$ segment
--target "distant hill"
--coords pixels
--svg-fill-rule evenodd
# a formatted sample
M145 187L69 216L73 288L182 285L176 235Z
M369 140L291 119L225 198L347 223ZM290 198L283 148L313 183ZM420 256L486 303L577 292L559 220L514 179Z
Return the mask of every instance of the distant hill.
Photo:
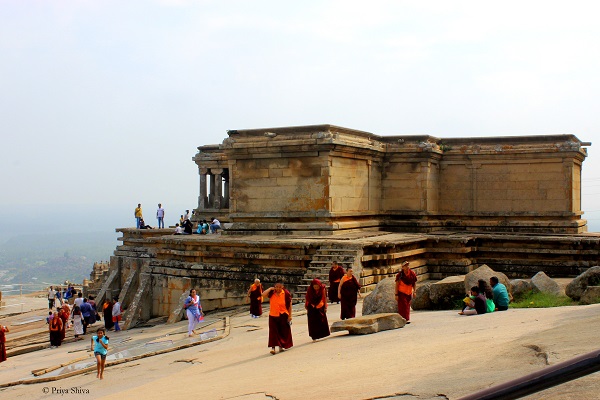
M116 247L118 234L111 232L88 232L84 233L34 234L24 234L13 237L0 246L0 283L4 284L21 283L36 283L43 282L60 283L66 280L81 282L84 278L88 278L94 262L108 260Z

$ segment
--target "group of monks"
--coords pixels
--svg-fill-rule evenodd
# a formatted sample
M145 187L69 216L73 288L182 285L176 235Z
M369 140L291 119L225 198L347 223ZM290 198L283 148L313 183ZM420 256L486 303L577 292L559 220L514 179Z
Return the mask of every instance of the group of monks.
M309 335L314 341L329 336L330 332L327 316L328 297L330 303L340 303L341 308L340 319L355 318L357 300L360 295L361 285L353 274L352 267L346 270L334 260L329 273L329 291L319 279L312 280L305 297L305 308L307 312ZM292 300L290 292L279 282L272 287L264 291L259 279L255 279L248 291L248 297L250 301L250 313L253 318L257 318L262 315L262 302L267 297L270 303L269 318L269 337L268 344L271 354L276 354L276 346L281 352L293 346L293 342L291 330L292 318ZM398 305L398 313L410 324L410 304L415 295L417 278L415 273L410 269L409 262L403 261L401 271L396 275L395 295Z

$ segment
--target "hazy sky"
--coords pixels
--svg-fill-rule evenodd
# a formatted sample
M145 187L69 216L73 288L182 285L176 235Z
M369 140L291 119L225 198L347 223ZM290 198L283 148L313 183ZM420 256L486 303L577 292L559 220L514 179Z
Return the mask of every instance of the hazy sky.
M384 135L425 134L441 137L514 135L575 134L582 140L594 142L584 166L584 206L587 219L600 221L600 207L594 200L600 193L600 23L600 2L513 1L493 2L471 1L224 1L46 1L0 0L0 124L3 152L0 162L0 205L107 204L126 207L128 216L139 201L154 212L155 203L195 205L198 197L198 172L191 159L200 145L221 143L227 130L328 123Z

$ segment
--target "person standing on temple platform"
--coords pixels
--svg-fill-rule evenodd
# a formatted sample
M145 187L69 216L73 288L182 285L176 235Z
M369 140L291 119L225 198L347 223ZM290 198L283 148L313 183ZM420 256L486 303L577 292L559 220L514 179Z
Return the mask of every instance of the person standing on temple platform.
M250 314L252 318L259 318L262 314L262 299L263 288L261 284L259 279L255 279L254 283L250 287L247 295L250 301Z
M112 309L113 305L110 299L108 298L104 300L103 309L103 313L104 323L106 331L109 331L112 327L113 329L114 324L112 320Z
M80 309L79 306L74 306L73 313L73 323L74 335L75 339L79 339L79 335L83 335L84 331L83 330L83 323L84 323L82 314Z
M165 211L162 207L162 205L163 204L159 203L156 215L158 223L158 229L164 229L164 223Z
M329 272L329 301L332 303L336 302L339 303L338 291L339 285L341 278L346 274L342 266L338 265L337 261L333 261L332 266Z
M61 338L62 332L62 321L57 312L54 312L53 317L49 324L49 329L50 341L51 347L56 347L60 346L62 342Z
M140 229L140 223L143 217L142 214L142 209L141 204L138 204L134 211L134 216L136 219L136 228L139 229Z
M327 310L327 291L325 287L319 279L313 279L307 290L305 298L305 307L307 311L308 327L309 336L315 341L318 339L326 337L330 335L330 331L326 314Z
M342 320L355 317L356 313L357 298L360 297L360 290L361 286L354 275L352 268L348 268L346 273L341 280L338 290L338 294L341 304L341 313L340 317Z
M61 319L62 323L61 338L61 342L64 341L66 334L66 330L68 323L69 316L70 316L66 309L64 309L61 307L57 308L58 313L58 317Z
M9 331L8 327L0 325L0 362L6 361L7 360L6 349L6 337L5 333L8 333Z
M48 302L48 306L49 310L52 310L53 309L55 305L55 301L56 293L53 288L53 286L50 286L47 296Z
M412 299L416 296L416 287L417 277L415 273L410 269L410 265L408 261L404 261L401 265L401 271L396 275L395 296L398 306L398 313L405 319L407 324L410 324L410 307Z
M122 310L120 302L118 301L118 297L114 297L114 302L112 310L112 320L114 324L115 330L115 332L117 332L121 330L121 329L119 325L119 321L121 321L122 317Z
M270 301L269 322L269 330L268 347L271 347L270 354L276 354L275 347L279 347L280 352L293 347L293 341L291 329L292 319L292 312L291 295L289 291L284 288L283 283L278 282L272 287L263 292L263 298L268 297Z

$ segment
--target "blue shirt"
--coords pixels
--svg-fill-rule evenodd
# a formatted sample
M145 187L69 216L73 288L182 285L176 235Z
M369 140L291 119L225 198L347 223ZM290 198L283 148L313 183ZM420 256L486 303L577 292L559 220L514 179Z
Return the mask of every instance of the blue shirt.
M97 341L98 337L97 335L96 335L92 337L92 339L94 343L94 352L98 352L102 355L106 355L107 353L107 349L106 349ZM104 344L108 345L109 342L106 336L103 336L101 340Z
M80 307L81 312L83 317L90 317L91 313L93 310L92 306L87 302L84 302Z
M494 303L495 303L497 307L508 307L509 303L509 298L507 290L504 284L500 283L499 283L492 287L493 297Z

